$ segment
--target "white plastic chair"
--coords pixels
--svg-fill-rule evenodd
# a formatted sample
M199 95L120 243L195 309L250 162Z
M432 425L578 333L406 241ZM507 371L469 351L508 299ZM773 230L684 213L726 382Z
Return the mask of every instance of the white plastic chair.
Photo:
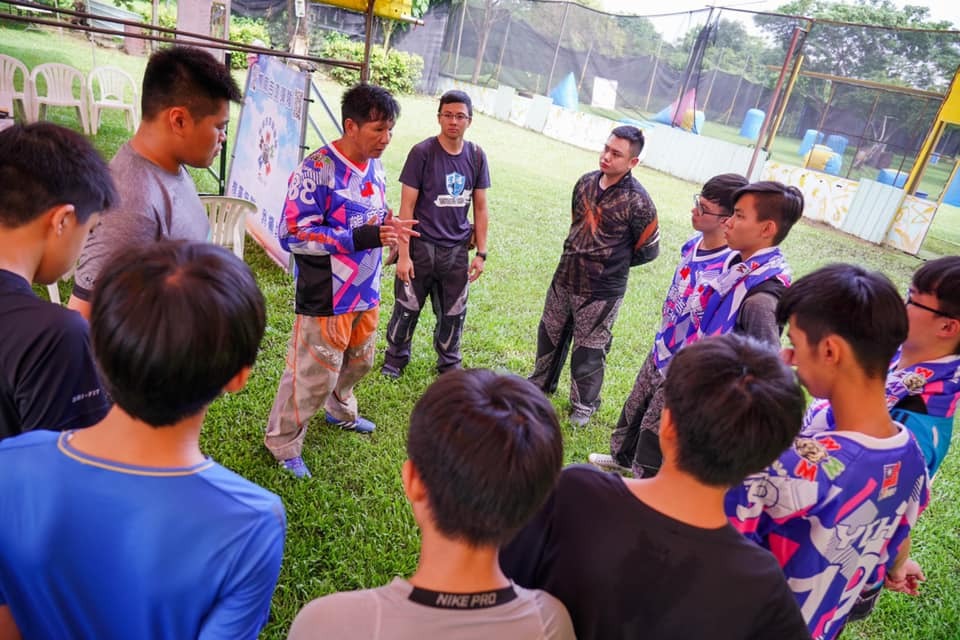
M84 133L90 134L89 117L89 109L87 103L87 88L83 73L79 70L71 66L59 63L43 63L34 68L31 74L32 90L33 88L32 103L34 120L40 120L46 116L46 106L75 107L78 111ZM44 85L45 94L41 95L40 83Z
M88 77L88 94L90 105L90 123L93 135L97 133L99 128L103 109L113 109L123 111L126 124L134 132L139 125L139 116L137 110L139 99L136 85L130 75L121 69L110 66L102 66L94 68Z
M62 304L57 283L54 283L46 286L50 302L58 305Z
M0 53L0 97L6 97L10 102L9 106L14 107L16 102L20 102L24 120L29 122L32 117L31 96L33 92L31 86L31 75L25 64L16 58ZM15 82L18 72L22 75L21 89L17 91ZM9 114L12 118L14 113Z
M211 230L211 242L232 250L236 256L243 259L246 222L247 215L257 211L255 203L242 199L226 196L200 196L206 209Z

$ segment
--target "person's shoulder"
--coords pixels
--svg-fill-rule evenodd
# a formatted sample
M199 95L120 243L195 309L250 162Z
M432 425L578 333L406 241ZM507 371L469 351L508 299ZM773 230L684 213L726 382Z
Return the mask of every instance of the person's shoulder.
M569 613L564 604L557 598L546 591L539 589L527 589L515 584L514 587L519 599L524 600L537 608L544 632L544 637L548 640L566 640L575 638L574 630Z
M31 336L41 339L46 345L66 340L85 340L88 333L88 324L80 314L57 304L43 300L35 296L28 297L24 296L13 310L9 307L2 317L4 339L10 340L15 336L20 345L32 344ZM0 296L0 301L7 302Z
M251 512L278 518L282 525L285 517L282 501L277 495L213 461L210 466L198 475L207 485L220 494L227 501Z
M379 588L333 593L313 600L304 606L297 614L290 628L288 640L309 640L315 638L337 637L342 639L357 638L368 638L371 634L363 631L371 631L376 628L376 620L381 617L376 601L396 586L396 580L392 583Z
M22 455L25 450L31 449L37 451L56 448L58 439L62 434L58 432L43 430L31 430L16 436L10 437L0 441L0 456L4 456L13 455L18 456Z
M601 471L589 465L583 464L575 464L567 467L562 470L556 486L557 495L604 493L624 488L622 479L615 474Z

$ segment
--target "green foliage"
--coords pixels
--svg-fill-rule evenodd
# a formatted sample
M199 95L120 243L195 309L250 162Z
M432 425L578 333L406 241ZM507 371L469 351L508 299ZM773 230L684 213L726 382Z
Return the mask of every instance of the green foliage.
M265 21L260 19L241 17L231 17L229 35L232 42L250 45L259 39L265 46L270 47L270 35ZM231 58L231 67L235 69L247 68L246 56L234 54Z
M386 53L381 46L372 46L370 58L370 81L398 94L406 94L413 93L422 73L424 60L419 55L391 50ZM326 58L363 62L364 43L352 41L338 34L331 34L325 41L321 50L321 55ZM359 70L331 67L327 73L339 83L345 86L350 86L359 82Z

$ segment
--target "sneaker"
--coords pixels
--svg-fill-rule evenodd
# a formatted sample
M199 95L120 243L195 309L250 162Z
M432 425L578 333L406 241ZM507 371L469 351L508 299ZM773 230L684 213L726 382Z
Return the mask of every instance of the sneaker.
M359 416L355 420L351 421L339 420L327 412L325 414L327 422L346 431L352 431L363 434L368 434L373 432L376 428L375 424L368 420Z
M608 454L596 453L590 453L588 457L588 462L603 471L612 471L620 473L630 473L632 476L632 470L619 464L614 457Z
M588 423L592 415L592 412L587 412L579 410L573 410L569 417L569 421L573 427L585 427Z
M399 369L391 365L385 363L382 367L380 372L383 377L393 380L396 380L400 378L402 373Z
M310 478L312 475L301 456L297 456L292 458L287 459L280 462L280 465L293 474L297 478Z

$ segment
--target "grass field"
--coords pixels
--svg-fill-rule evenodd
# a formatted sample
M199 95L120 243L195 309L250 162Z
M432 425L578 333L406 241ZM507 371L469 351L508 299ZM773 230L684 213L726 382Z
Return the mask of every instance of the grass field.
M261 444L264 426L284 363L286 345L293 320L293 283L248 239L246 255L268 300L268 326L261 353L247 390L219 399L211 408L202 436L202 447L212 458L282 496L287 511L288 531L283 568L273 603L272 618L262 638L282 639L296 611L311 598L334 591L376 586L414 570L418 545L417 532L401 491L399 471L404 455L406 421L413 404L434 377L434 358L430 341L433 319L426 313L413 343L414 356L403 378L393 383L373 373L356 389L362 411L379 425L371 438L335 431L315 420L307 436L304 458L315 474L310 481L296 481L281 470ZM596 155L478 114L467 136L481 144L489 155L493 185L489 193L491 215L490 246L486 272L472 289L464 341L465 365L528 374L533 362L537 324L546 290L568 228L570 191L577 176L596 167ZM610 431L650 345L663 296L675 265L676 249L690 233L688 202L699 186L641 168L636 173L658 205L662 228L662 258L633 270L626 298L616 325L600 410L590 428L576 430L564 425L566 462L582 462L590 451L606 451ZM960 455L955 454L943 465L934 487L932 503L914 533L915 554L929 577L918 599L886 593L872 618L851 626L844 638L892 640L902 638L957 640L960 623ZM852 262L885 272L903 289L919 260L857 240L825 226L800 222L782 245L796 276L833 261ZM47 33L0 29L0 52L13 54L31 66L48 59L65 61L84 69L109 62L140 74L144 61L93 47L84 40L57 41ZM408 148L436 131L436 103L431 97L402 97L403 112L384 160L390 177L398 175ZM95 143L108 158L129 134L110 118ZM385 273L382 328L392 307L392 270ZM553 404L565 416L569 378L565 373ZM321 81L324 94L335 105L341 89ZM76 127L75 116L67 113L59 122ZM399 189L389 194L395 208L399 203ZM382 363L382 337L375 368Z

